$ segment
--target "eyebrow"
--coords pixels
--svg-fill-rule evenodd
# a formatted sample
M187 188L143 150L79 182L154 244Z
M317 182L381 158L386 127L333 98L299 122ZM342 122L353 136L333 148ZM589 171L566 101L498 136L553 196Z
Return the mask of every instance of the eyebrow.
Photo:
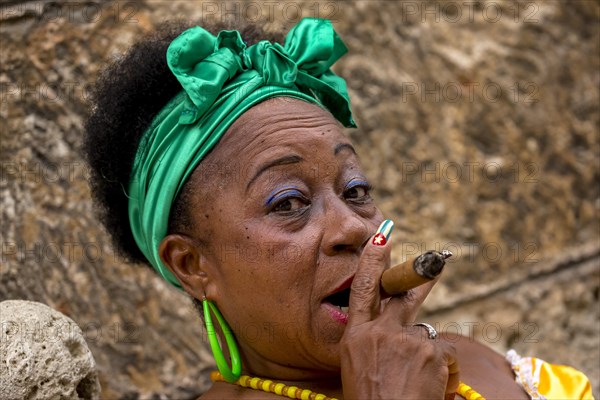
M338 143L334 148L334 155L336 155L344 149L349 149L353 154L357 155L357 154L354 148L351 144L347 143Z
M247 185L246 190L250 187L253 182L262 174L269 169L276 166L292 164L298 163L304 160L302 157L295 155L285 156L268 162L259 168L259 169L255 174L250 180Z

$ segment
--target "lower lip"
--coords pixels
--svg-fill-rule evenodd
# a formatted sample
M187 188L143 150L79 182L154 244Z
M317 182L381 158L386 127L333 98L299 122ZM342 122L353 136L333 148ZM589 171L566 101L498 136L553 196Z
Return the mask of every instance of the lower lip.
M325 307L332 318L338 322L345 325L348 321L348 314L345 313L341 311L338 307L333 305L329 303L322 303Z

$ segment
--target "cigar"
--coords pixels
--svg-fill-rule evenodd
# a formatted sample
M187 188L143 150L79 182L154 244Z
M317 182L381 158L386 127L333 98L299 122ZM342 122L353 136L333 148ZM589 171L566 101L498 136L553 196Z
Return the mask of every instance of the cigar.
M383 296L386 297L397 295L419 286L436 278L441 272L445 264L445 260L452 256L451 251L445 250L440 252L431 250L386 270L382 275L380 285Z

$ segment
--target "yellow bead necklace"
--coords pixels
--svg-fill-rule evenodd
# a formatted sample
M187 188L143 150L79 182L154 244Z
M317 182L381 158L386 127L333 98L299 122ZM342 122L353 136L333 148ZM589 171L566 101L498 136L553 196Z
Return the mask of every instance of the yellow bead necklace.
M302 389L295 386L289 386L282 383L278 383L271 380L243 375L234 383L242 387L251 388L257 390L261 390L268 393L273 393L277 395L293 399L306 400L338 400L330 397L323 394L319 394L307 389ZM467 400L484 400L486 399L469 386L462 382L460 382L456 392L458 394ZM210 373L210 379L214 382L227 382L217 370Z

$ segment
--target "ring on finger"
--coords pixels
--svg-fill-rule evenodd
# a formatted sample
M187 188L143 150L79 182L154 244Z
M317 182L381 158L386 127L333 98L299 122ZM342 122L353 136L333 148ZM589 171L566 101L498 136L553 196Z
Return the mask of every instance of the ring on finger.
M425 328L427 330L429 339L433 340L437 338L438 334L434 327L431 325L427 323L422 322L420 323L415 323L411 326L421 326Z

